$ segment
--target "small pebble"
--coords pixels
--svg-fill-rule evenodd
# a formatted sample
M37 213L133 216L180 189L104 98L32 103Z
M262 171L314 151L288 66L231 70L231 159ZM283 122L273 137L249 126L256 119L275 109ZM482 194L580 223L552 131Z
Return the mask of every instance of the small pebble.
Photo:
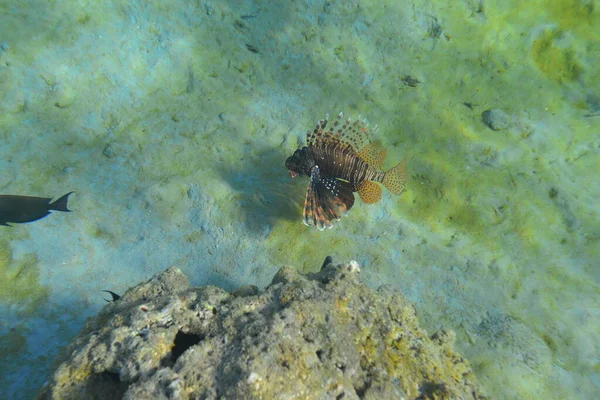
M251 372L247 380L248 385L249 384L252 384L260 380L261 380L261 376L254 372Z
M482 121L486 126L495 131L503 130L509 127L510 121L510 116L500 109L492 109L484 111L481 115Z
M107 143L103 150L103 155L108 158L111 158L115 156L115 152L113 147L111 143Z
M6 43L1 43L0 45L0 49L4 51L7 51L9 49L9 45Z
M73 102L76 96L75 92L71 86L59 83L52 86L50 91L54 93L55 101L54 105L59 108L66 108L70 106Z

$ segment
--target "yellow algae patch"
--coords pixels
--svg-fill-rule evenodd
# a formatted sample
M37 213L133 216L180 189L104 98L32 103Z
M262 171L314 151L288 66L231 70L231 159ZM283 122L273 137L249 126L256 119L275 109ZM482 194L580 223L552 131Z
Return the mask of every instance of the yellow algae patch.
M594 5L592 1L586 2L579 0L548 0L543 7L555 21L559 23L562 29L573 29L582 28L590 33L598 35L599 31L590 28L599 15L597 11L594 15Z
M355 341L355 345L359 354L361 355L361 366L365 368L370 364L374 363L378 356L377 353L377 345L375 341L372 337L370 327L364 327L356 336Z
M37 257L31 253L18 260L13 259L12 252L9 241L5 239L0 239L0 299L3 303L16 304L31 309L48 298L49 293L48 289L39 283L39 269Z
M564 31L548 29L543 31L537 39L533 43L531 53L534 61L539 70L548 78L558 83L565 83L574 81L580 78L583 69L578 60L575 51L567 44L561 42L565 42Z
M347 297L336 297L334 304L334 309L336 312L336 316L339 321L343 323L350 323L352 315L348 307L350 299Z
M56 380L55 384L57 388L63 388L68 389L80 383L85 381L90 376L91 372L91 364L85 363L76 368L69 366L62 365L54 376Z
M295 265L298 271L304 273L314 271L316 265L321 265L325 257L331 253L333 249L345 249L352 248L352 242L345 231L343 225L351 222L348 218L344 218L340 221L333 223L341 226L335 226L330 230L319 232L316 228L303 225L301 221L302 215L299 209L296 220L278 220L274 225L265 242L272 261L276 265Z
M172 350L173 346L173 342L168 340L164 337L160 337L155 340L155 344L150 354L152 360L157 362L165 358L168 353Z
M410 347L409 339L404 337L406 333L401 329L395 327L385 336L385 350L383 356L387 371L391 375L399 377L405 377L410 376L412 380L417 378L418 361Z

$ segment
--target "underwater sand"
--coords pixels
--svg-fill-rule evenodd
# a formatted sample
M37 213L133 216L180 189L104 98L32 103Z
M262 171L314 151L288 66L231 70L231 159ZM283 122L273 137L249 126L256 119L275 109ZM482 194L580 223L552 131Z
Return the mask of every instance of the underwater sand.
M431 333L442 327L457 331L457 348L470 360L481 383L492 398L586 399L600 391L600 221L598 203L600 196L600 4L596 1L433 1L333 1L263 2L227 1L77 2L1 1L0 11L0 192L56 198L73 189L69 214L58 212L31 224L0 228L0 391L3 398L31 398L48 377L54 356L104 304L102 289L121 292L171 265L181 268L195 285L216 285L230 290L244 284L266 285L281 266L289 263L304 272L318 270L326 254L338 261L358 260L364 280L372 287L390 283L413 301L422 325ZM301 210L307 179L290 179L283 165L286 157L304 143L305 131L326 114L342 111L351 118L360 115L379 125L379 140L388 150L385 169L406 157L411 181L401 198L384 191L382 202L368 206L357 201L349 216L324 233L301 225ZM503 110L495 131L482 122L482 112L492 109Z

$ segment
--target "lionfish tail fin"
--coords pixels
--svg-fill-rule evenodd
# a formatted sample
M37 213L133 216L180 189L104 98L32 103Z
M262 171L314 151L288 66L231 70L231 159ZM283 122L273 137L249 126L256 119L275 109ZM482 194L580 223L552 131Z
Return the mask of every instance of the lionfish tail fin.
M408 179L406 168L406 160L404 159L399 163L386 172L384 177L382 183L390 192L396 195L402 194L406 188L406 184Z
M364 203L371 204L378 202L382 197L382 191L380 186L374 182L365 180L357 186L357 190L361 199Z

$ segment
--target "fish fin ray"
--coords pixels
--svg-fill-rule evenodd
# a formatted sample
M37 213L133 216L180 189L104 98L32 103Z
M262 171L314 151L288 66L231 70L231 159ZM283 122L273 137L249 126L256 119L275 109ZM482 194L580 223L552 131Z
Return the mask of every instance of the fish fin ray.
M323 133L323 127L327 124L328 114L327 114L324 120L319 120L311 132L311 130L308 130L306 134L306 140L307 146L313 145L317 137L321 136Z
M306 193L303 214L303 221L305 225L309 226L313 225L313 215L314 217L313 209L313 205L314 193L312 189L312 184L309 183Z
M341 111L333 121L329 124L329 115L327 114L324 120L320 120L312 131L307 131L307 145L317 145L321 143L329 145L337 145L341 148L349 148L353 153L357 153L370 144L369 134L375 130L370 128L365 120L355 119L356 120L349 119L343 120L343 114Z

